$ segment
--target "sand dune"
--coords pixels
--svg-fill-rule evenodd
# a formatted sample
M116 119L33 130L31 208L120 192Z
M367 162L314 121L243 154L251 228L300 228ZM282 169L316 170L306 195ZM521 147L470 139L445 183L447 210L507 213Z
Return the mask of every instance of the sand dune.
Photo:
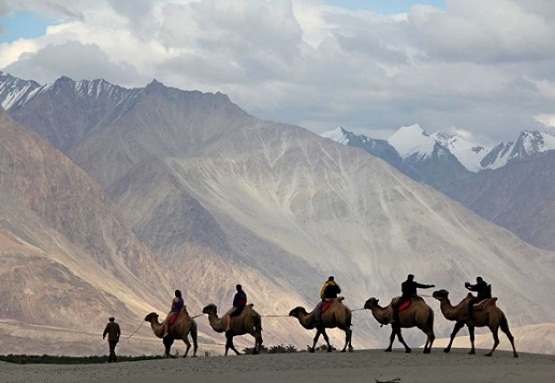
M333 382L343 380L347 382L390 382L409 383L424 382L428 383L439 382L548 382L555 376L555 355L521 354L519 358L513 358L511 352L497 351L492 358L483 356L485 350L478 350L478 355L467 355L466 350L454 349L449 355L437 350L428 355L422 354L420 349L415 349L410 355L401 350L397 349L389 354L379 350L362 350L351 353L320 353L268 354L255 356L201 357L89 365L19 365L0 363L0 382L47 382L52 383L95 382L142 383L175 380L195 382L263 382L267 383L284 382L314 382L322 380Z

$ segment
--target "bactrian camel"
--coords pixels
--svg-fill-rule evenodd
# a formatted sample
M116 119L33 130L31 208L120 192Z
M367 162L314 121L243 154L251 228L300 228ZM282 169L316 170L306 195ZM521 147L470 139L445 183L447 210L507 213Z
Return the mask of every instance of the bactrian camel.
M189 315L185 306L184 305L174 323L169 327L167 336L163 337L164 333L164 329L161 323L158 322L159 315L153 312L149 314L145 317L145 321L149 322L154 333L158 338L162 338L165 349L165 357L173 357L170 353L172 344L175 339L182 339L186 346L186 349L183 357L186 357L191 347L188 337L190 333L193 343L193 356L195 356L198 348L197 337L197 326L194 320Z
M387 352L392 352L392 345L396 335L405 348L406 352L410 354L411 350L404 340L401 333L401 328L408 328L417 327L427 335L426 342L424 346L424 353L430 353L435 337L433 329L434 319L434 312L420 296L412 297L410 306L406 309L399 312L399 323L393 323L393 304L399 297L393 298L390 304L383 308L378 305L379 299L372 297L365 302L364 309L370 309L374 317L380 324L385 325L392 324L392 329L389 346L384 350Z
M218 317L217 310L217 306L213 304L209 304L208 306L204 307L202 312L208 315L209 323L213 330L219 333L225 332L226 340L225 351L224 356L228 354L229 348L238 355L240 354L233 344L233 337L248 334L252 335L255 339L253 354L259 354L263 341L261 333L262 331L261 317L253 308L253 304L248 304L239 315L232 318L229 331L225 331L227 326L228 319L225 315L221 318Z
M327 345L327 351L331 352L332 348L327 334L325 328L339 328L345 332L345 344L341 352L345 352L348 346L350 353L354 350L351 343L352 333L351 326L352 314L350 309L342 303L343 297L338 297L333 301L329 307L321 316L321 321L317 323L317 311L318 305L309 313L302 307L297 307L290 311L289 316L295 317L304 328L310 330L316 328L317 332L313 340L313 344L309 351L314 352L319 336L323 335Z
M467 325L470 337L471 347L469 354L475 354L475 342L474 328L487 326L492 333L494 341L493 349L485 355L490 356L492 355L499 343L498 331L499 327L506 334L512 346L514 358L518 357L514 342L514 338L510 331L507 319L505 315L496 305L496 297L483 301L475 305L469 323L465 320L468 307L468 301L473 297L470 293L457 305L453 307L448 297L449 292L445 290L438 290L433 293L433 297L437 299L440 303L440 308L445 318L456 322L450 337L449 345L444 349L445 353L450 351L453 341L456 335L461 328Z

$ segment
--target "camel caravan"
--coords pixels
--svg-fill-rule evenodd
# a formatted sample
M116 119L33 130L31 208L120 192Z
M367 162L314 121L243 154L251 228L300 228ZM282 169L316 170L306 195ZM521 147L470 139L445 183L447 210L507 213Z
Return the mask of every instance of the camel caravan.
M491 286L477 276L477 282L474 286L466 281L465 286L468 290L477 292L477 297L470 293L455 306L451 304L446 290L436 290L432 296L439 301L442 314L447 320L456 321L448 345L443 351L450 352L453 341L459 330L466 326L470 335L471 348L469 354L475 354L474 335L475 327L488 327L492 333L494 341L492 349L484 355L491 356L499 343L498 331L500 327L511 343L514 358L518 356L506 316L496 305L497 298L491 296ZM436 286L416 283L413 275L409 274L406 281L401 284L402 296L394 297L386 307L380 307L378 298L372 297L365 302L363 309L371 310L372 315L380 325L391 325L392 329L388 347L383 351L390 352L396 336L409 354L412 350L403 339L401 329L416 327L426 335L423 353L430 353L435 339L434 327L434 311L417 293L417 288L431 288ZM320 335L324 338L329 353L332 349L326 329L338 328L345 332L345 342L341 352L352 351L352 312L343 302L345 298L337 295L342 291L331 275L321 288L320 301L310 313L300 306L292 309L287 316L296 318L303 328L316 331L312 346L308 348L308 352L314 352ZM254 310L253 304L247 304L247 297L241 286L237 285L232 308L219 318L216 304L209 304L203 308L202 313L207 315L210 327L218 333L224 333L226 339L224 356L230 350L240 355L233 342L233 337L249 334L254 338L253 354L260 353L263 341L262 336L262 316ZM180 291L176 289L176 296L172 302L172 307L165 320L160 324L158 314L150 313L145 318L155 335L163 341L165 356L172 357L170 351L174 340L182 339L186 346L183 357L187 357L191 346L195 357L197 350L197 324L189 314L183 302ZM190 335L193 346L189 340Z

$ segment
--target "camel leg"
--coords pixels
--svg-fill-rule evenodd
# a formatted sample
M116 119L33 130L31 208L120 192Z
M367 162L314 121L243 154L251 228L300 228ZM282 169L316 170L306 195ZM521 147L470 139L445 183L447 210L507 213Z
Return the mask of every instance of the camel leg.
M448 346L443 350L445 353L449 353L451 349L454 339L461 328L464 327L465 323L461 321L457 321L450 336L450 340Z
M341 351L341 352L345 352L348 346L350 352L354 351L351 343L352 334L352 330L348 327L343 329L345 332L345 343L344 347Z
M164 352L165 357L173 358L175 357L171 355L171 346L173 345L174 339L174 338L168 335L162 339L165 350L165 354Z
M322 333L322 334L327 345L327 352L331 352L332 350L331 345L329 341L329 338L325 330L325 328Z
M230 349L236 353L236 355L240 355L240 353L235 347L233 341L233 335L227 335L226 333L226 349L225 354L226 356L229 349Z
M190 331L191 336L193 344L193 357L196 357L196 355L198 347L198 342L197 340L198 334L196 325L193 321L193 325Z
M400 327L398 327L396 331L397 331L397 335L398 339L403 345L405 347L405 351L406 353L410 353L411 352L411 348L408 346L404 340L403 336L402 336Z
M255 341L255 342L253 350L253 354L259 354L263 342L262 337L260 333L255 331L256 332L249 333L254 337Z
M383 351L387 352L391 352L392 350L392 345L395 338L396 332L395 328L396 327L392 326L392 330L390 336L390 341L389 346Z
M469 353L470 355L475 354L475 332L474 334L475 327L471 325L467 325L470 338L471 345L471 349Z
M485 354L485 356L492 356L492 355L499 343L498 331L498 327L490 327L490 329L492 333L494 341L493 347L489 353Z
M318 328L317 327L317 332L313 340L313 344L311 348L310 350L309 348L309 352L314 353L315 351L315 347L320 336L320 335L323 331L322 329Z
M514 342L514 338L510 331L508 324L508 322L505 317L503 317L500 322L500 326L502 331L505 333L509 340L512 346L513 351L513 355L516 359L518 356L518 354L516 350Z
M423 352L424 354L431 353L431 351L432 345L435 339L435 336L432 330L427 326L416 326L427 335L427 337Z
M191 343L189 342L188 337L185 337L183 340L186 346L186 348L183 358L187 357L187 355L191 347Z

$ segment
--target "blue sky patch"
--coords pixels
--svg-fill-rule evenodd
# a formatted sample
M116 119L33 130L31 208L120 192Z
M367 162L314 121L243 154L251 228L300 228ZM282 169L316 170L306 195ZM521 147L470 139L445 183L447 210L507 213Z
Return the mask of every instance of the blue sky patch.
M0 43L5 42L11 42L20 38L34 38L39 37L45 34L48 25L52 24L52 20L48 20L40 15L36 13L25 11L19 11L7 16L0 16L0 25L2 26L2 30L0 33Z

